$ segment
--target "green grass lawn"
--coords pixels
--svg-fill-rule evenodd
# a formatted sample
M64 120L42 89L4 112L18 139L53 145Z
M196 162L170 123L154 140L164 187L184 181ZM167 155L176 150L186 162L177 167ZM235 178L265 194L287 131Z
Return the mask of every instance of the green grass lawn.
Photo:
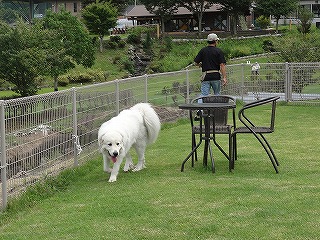
M216 173L212 174L211 169L204 169L200 160L193 169L187 162L184 172L180 172L181 163L192 147L189 121L182 121L177 124L164 124L156 143L148 148L146 155L147 168L137 173L119 173L117 183L107 183L109 175L102 172L102 156L91 160L83 166L64 172L53 188L48 188L36 197L29 193L25 198L24 205L21 201L10 205L11 209L0 216L0 239L158 239L319 239L320 213L319 143L318 138L320 112L317 106L290 106L279 104L277 110L275 133L267 136L273 147L280 163L279 174L276 174L266 154L256 140L250 135L238 135L238 158L233 172L229 173L227 160L213 147L216 160ZM227 136L218 136L221 142L227 144ZM45 195L45 191L54 193Z

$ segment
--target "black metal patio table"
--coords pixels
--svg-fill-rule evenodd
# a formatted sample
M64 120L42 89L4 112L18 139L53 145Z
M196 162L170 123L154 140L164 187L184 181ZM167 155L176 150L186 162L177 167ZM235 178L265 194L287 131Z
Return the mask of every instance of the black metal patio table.
M226 156L227 155L222 148L216 141L215 136L215 123L214 110L219 109L235 109L236 105L233 103L222 103L194 103L180 104L179 107L180 109L191 110L198 110L202 111L202 116L204 119L204 137L201 133L199 143L196 145L184 160L181 167L181 171L184 171L184 166L188 159L192 156L202 143L203 139L205 144L204 147L203 160L203 164L206 168L207 165L208 153L210 146L210 141L213 141L220 151ZM210 150L210 156L212 163L212 171L215 172L214 158ZM228 161L233 161L229 155L228 157ZM212 128L209 127L212 123ZM202 125L200 123L200 128ZM210 131L212 129L212 134Z

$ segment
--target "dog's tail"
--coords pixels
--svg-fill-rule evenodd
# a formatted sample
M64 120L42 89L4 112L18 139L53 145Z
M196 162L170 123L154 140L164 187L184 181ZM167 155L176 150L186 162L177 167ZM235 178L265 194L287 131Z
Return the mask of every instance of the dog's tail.
M154 109L153 109L149 103L138 103L131 108L139 111L143 117L145 126L146 126L148 134L148 143L150 144L155 142L158 136L161 126L160 120L157 114Z

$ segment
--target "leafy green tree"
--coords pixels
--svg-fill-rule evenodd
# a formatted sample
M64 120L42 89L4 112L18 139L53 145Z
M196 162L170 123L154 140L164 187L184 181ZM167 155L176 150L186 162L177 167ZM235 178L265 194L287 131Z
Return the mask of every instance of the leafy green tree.
M100 0L99 2L103 3L104 2L109 2L113 4L119 11L123 11L128 5L133 5L135 3L134 0ZM92 3L96 3L96 0L82 0L82 3L84 7L85 7L90 4Z
M52 36L48 31L44 31L39 24L37 25L30 25L21 21L18 21L15 28L11 28L9 25L2 23L0 29L0 78L12 83L15 85L14 91L22 96L28 96L36 94L38 89L36 78L42 75L46 70L46 57L47 53L44 48L38 47L45 45L50 46L50 40Z
M304 35L305 35L311 31L312 22L314 17L314 14L309 10L305 8L300 7L298 10L298 21L297 30Z
M95 2L97 3L92 3L86 6L82 11L82 17L84 22L88 29L92 34L96 34L99 36L100 44L100 52L104 51L103 50L103 38L109 31L109 29L115 27L117 19L118 12L116 7L109 2Z
M202 30L202 22L203 14L205 10L210 8L214 3L215 1L197 0L198 1L192 0L182 0L181 2L180 0L180 5L184 7L194 14L196 17L197 15L198 23L198 31L201 32Z
M144 4L146 8L149 12L154 14L160 18L161 22L161 26L162 32L165 32L165 21L169 20L173 14L174 15L177 12L178 8L177 0L156 0L158 1L150 0L141 0L142 4Z
M259 13L264 15L267 16L271 15L275 17L276 21L276 32L278 32L279 19L283 16L287 16L288 14L292 13L297 9L299 0L267 0L269 1L263 0L256 0L255 3L255 10Z
M262 15L260 16L256 19L256 20L258 27L262 28L260 29L266 29L269 25L270 27L270 21L269 17L267 17L263 15Z
M43 25L45 29L50 30L55 37L51 42L49 47L46 46L47 56L46 60L47 64L47 72L54 80L54 90L58 91L58 76L65 73L69 70L75 67L75 64L83 65L85 67L90 67L94 64L95 56L95 51L93 42L88 31L83 24L79 21L77 17L72 16L70 12L62 11L59 13L54 13L50 11L46 13L46 14L43 20Z
M230 15L231 21L231 32L232 34L236 34L237 32L237 27L239 24L239 16L246 16L250 14L250 9L252 2L252 0L217 0L218 3L222 5L222 10L226 12Z

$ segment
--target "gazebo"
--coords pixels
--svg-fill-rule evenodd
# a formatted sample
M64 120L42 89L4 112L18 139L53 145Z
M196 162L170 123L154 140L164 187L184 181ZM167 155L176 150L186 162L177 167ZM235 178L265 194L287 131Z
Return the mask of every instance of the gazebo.
M187 9L183 7L179 7L178 11L171 18L171 19L165 22L165 31L169 32L198 31L198 21L194 14ZM220 8L221 6L218 4L213 4L210 8L205 10L202 20L202 29L206 31L228 31L228 18L226 13L221 11ZM125 14L125 17L134 22L134 24L140 25L147 24L155 24L160 23L160 17L150 12L146 9L144 5L136 5L129 8Z

